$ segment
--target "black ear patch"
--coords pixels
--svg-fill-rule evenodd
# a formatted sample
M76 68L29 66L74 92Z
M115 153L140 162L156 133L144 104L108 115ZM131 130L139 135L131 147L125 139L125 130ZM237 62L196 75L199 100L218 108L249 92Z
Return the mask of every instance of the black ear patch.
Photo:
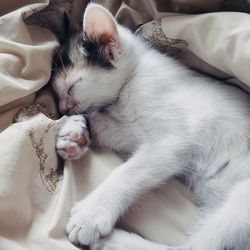
M58 12L58 18L60 21L60 30L58 32L58 39L60 43L60 45L64 45L69 38L70 40L70 36L72 32L71 27L70 17L69 13L65 10L63 9L59 9Z
M106 45L105 41L90 40L87 36L84 32L81 38L81 45L83 48L85 52L85 56L88 63L92 65L94 65L107 69L113 69L114 67L110 60L109 60L105 54Z
M63 14L63 25L64 29L65 41L70 38L71 32L70 17L68 12L66 11L64 11Z
M55 52L53 57L53 61L52 70L53 76L59 71L62 69L66 68L69 66L73 66L73 64L70 59L68 53L69 49L69 45L71 36L73 36L74 33L71 27L70 17L69 12L62 8L57 9L58 22L60 25L59 24L56 34L60 45Z
M52 68L53 75L54 75L59 71L65 69L69 67L73 67L73 63L70 59L68 52L69 52L69 42L66 42L63 46L59 47L55 52L53 59L53 63Z

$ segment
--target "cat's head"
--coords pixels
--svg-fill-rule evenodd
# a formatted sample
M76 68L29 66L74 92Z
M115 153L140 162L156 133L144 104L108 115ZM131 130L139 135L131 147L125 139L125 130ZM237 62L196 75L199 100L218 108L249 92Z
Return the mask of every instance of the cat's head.
M131 72L136 59L133 53L133 36L129 31L119 25L109 11L100 5L91 3L86 8L83 19L83 27L80 33L73 34L64 45L60 49L58 53L54 64L57 69L52 79L52 85L59 99L59 109L62 114L85 113L92 109L106 105L115 100L118 96L120 91L128 76Z

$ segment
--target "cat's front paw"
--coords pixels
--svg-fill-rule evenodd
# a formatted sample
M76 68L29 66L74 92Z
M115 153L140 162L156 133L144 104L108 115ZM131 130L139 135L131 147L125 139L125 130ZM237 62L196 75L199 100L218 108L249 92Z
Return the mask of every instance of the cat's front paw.
M85 118L81 115L73 115L71 116L65 117L62 125L58 132L56 142L56 146L57 152L63 159L72 160L76 160L78 159L84 155L88 149L89 143L90 143L89 132L87 128L86 122Z
M84 200L77 203L73 208L70 216L69 221L66 227L66 231L68 238L74 245L83 247L88 247L95 242L96 242L101 238L107 236L111 231L113 227L114 223L112 215L108 209L105 209L95 203L88 202Z
M113 229L110 235L107 237L102 238L94 243L90 245L89 249L92 250L139 250L137 249L158 250L192 250L189 248L173 247L169 247L165 245L157 244L144 239L138 235L133 233L130 233L120 229Z
M135 234L131 233L118 229L114 229L108 237L101 238L100 240L90 245L90 250L122 250L143 249L154 249L146 246L148 245L146 243L145 245L145 240L139 236Z

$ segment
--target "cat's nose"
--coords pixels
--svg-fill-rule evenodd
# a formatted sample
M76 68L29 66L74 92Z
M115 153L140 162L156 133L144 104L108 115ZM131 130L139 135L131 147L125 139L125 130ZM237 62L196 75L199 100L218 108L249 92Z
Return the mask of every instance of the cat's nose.
M60 101L59 106L59 111L62 115L66 115L68 112L69 111L68 104L66 101Z
M59 110L62 115L68 115L66 114L70 115L74 113L73 112L75 108L78 104L78 102L71 100L66 100L68 101L63 100L61 102L60 100L59 106Z
M68 113L68 109L64 108L62 108L60 109L59 107L59 111L61 115L67 115Z

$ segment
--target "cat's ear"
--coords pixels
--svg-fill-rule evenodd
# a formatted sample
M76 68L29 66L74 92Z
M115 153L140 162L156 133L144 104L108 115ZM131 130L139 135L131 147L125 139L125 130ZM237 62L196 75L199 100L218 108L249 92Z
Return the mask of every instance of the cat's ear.
M121 51L121 46L116 21L110 12L102 6L97 4L92 3L87 6L84 14L83 21L83 30L87 36L89 40L100 46L104 47L104 53L107 59L111 60L115 60L119 55Z
M58 17L57 19L56 17L57 24L56 22L55 26L58 27L55 31L56 34L61 46L64 45L69 38L71 33L71 27L70 16L68 12L65 9L59 8L56 13L57 13Z

